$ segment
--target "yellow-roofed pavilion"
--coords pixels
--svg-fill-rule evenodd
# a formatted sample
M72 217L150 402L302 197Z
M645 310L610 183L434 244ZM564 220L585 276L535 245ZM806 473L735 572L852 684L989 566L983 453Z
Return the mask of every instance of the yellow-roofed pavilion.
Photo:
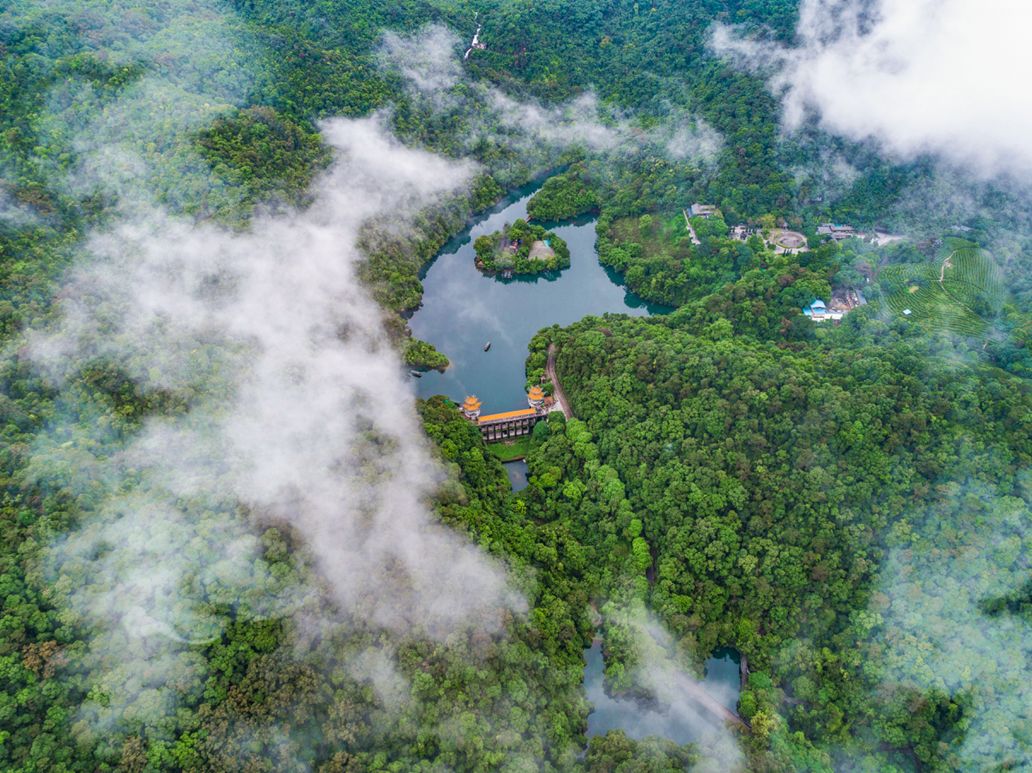
M543 406L545 398L545 394L540 386L534 384L528 392L528 405L536 410L540 410Z
M480 416L482 405L481 401L475 395L471 395L466 397L461 407L463 413L469 420L477 420Z

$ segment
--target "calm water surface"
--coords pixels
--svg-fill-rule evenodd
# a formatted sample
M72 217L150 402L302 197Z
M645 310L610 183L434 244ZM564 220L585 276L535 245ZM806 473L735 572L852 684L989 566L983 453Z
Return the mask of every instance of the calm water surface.
M529 469L527 463L523 460L518 460L504 463L510 482L513 491L520 491L526 488L528 484Z
M585 695L593 707L588 717L588 736L602 735L614 729L622 730L630 737L639 740L648 736L664 737L681 745L698 741L698 725L673 712L647 707L633 699L612 697L606 694L604 687L604 661L601 642L596 640L585 653L586 662L584 680ZM721 649L705 662L704 686L711 696L735 712L740 690L739 657L735 650Z
M433 344L453 362L445 373L429 372L415 382L420 398L441 393L458 402L470 393L482 398L485 414L527 407L524 386L528 342L539 329L555 324L569 325L586 316L617 312L639 317L665 309L648 305L622 288L617 275L598 264L594 219L583 219L562 225L546 224L568 243L571 253L571 267L555 275L503 280L481 274L474 266L473 240L527 215L526 204L536 188L524 189L447 245L428 269L423 280L423 304L409 320L414 335ZM482 350L489 340L492 346L487 353Z

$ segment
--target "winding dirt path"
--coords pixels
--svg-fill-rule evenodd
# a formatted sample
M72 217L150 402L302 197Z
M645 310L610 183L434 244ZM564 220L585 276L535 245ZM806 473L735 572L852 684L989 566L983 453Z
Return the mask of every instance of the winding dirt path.
M945 258L942 264L939 281L940 287L945 294L959 306L980 319L982 319L981 315L952 293L946 286L944 282L946 270L953 268L953 258L960 250L953 251L950 255Z

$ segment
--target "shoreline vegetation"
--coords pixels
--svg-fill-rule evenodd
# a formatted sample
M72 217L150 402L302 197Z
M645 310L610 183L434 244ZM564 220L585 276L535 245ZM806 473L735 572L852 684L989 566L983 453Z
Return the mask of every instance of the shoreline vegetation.
M351 1L129 3L61 4L60 12L9 3L0 35L0 245L3 502L0 770L516 770L689 770L714 748L613 732L588 738L583 649L602 636L606 690L630 693L658 652L640 631L667 629L685 666L700 666L717 648L734 647L748 663L736 711L752 728L735 739L748 770L935 770L1021 768L1030 755L1024 724L1030 684L1017 633L1026 619L1032 353L1028 198L921 160L896 161L814 125L786 141L766 74L741 71L711 47L714 22L794 46L799 1L489 4L471 21L466 3ZM346 308L312 320L337 327L351 378L303 347L264 346L269 378L245 384L251 364L222 347L248 319L209 331L190 311L215 308L265 267L283 271L282 291L323 281L284 248L281 260L239 261L240 281L221 271L218 243L196 289L143 345L130 327L101 339L123 314L123 295L68 284L70 267L93 270L94 235L125 221L119 198L137 188L184 232L192 222L225 236L229 259L251 245L250 222L306 209L334 158L322 121L374 118L384 141L477 165L469 183L419 209L385 208L351 240L363 257L355 273L379 306L387 340L413 372L448 369L448 357L408 329L429 265L477 217L534 185L524 226L550 228L592 214L600 260L639 301L670 307L663 316L598 315L541 330L529 345L528 386L552 370L578 420L554 411L514 444L485 444L478 427L442 395L416 402L420 424L392 420L372 358L390 354ZM418 431L435 457L432 522L492 556L526 604L495 631L480 622L440 640L399 612L407 597L437 599L417 532L370 514L425 477L405 449ZM362 547L386 546L375 576L332 560L294 511L346 485L327 507L326 538L353 530ZM863 289L871 302L834 325L814 325L800 309L843 288ZM908 234L893 245L817 238L822 223ZM762 235L779 227L811 238L807 253L775 254ZM119 285L137 310L178 275L142 287L129 273ZM353 601L322 621L326 568ZM69 355L32 344L37 332L68 329ZM525 456L527 486L515 493L500 459ZM710 202L724 215L684 220L690 202ZM251 454L271 475L244 490ZM136 233L166 234L158 221L130 224ZM627 142L592 144L592 128ZM245 441L241 462L219 452ZM461 54L475 23L480 47ZM740 238L734 224L761 225Z
M597 191L591 186L585 162L581 161L568 168L566 172L549 177L530 200L527 207L529 219L543 222L564 221L599 212L601 205L601 200Z
M570 266L570 253L566 242L553 232L518 218L514 223L491 234L478 237L474 243L477 269L486 274L501 274L507 277L513 275L533 275L564 270Z

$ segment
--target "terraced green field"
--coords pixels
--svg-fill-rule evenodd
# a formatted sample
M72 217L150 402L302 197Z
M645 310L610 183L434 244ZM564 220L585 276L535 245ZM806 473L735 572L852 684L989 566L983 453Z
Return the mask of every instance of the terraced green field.
M969 243L955 240L947 245L950 250L942 260L927 264L887 266L878 273L878 284L887 307L893 314L904 316L914 321L968 335L985 334L990 319L996 315L1007 297L1001 271L988 253Z

